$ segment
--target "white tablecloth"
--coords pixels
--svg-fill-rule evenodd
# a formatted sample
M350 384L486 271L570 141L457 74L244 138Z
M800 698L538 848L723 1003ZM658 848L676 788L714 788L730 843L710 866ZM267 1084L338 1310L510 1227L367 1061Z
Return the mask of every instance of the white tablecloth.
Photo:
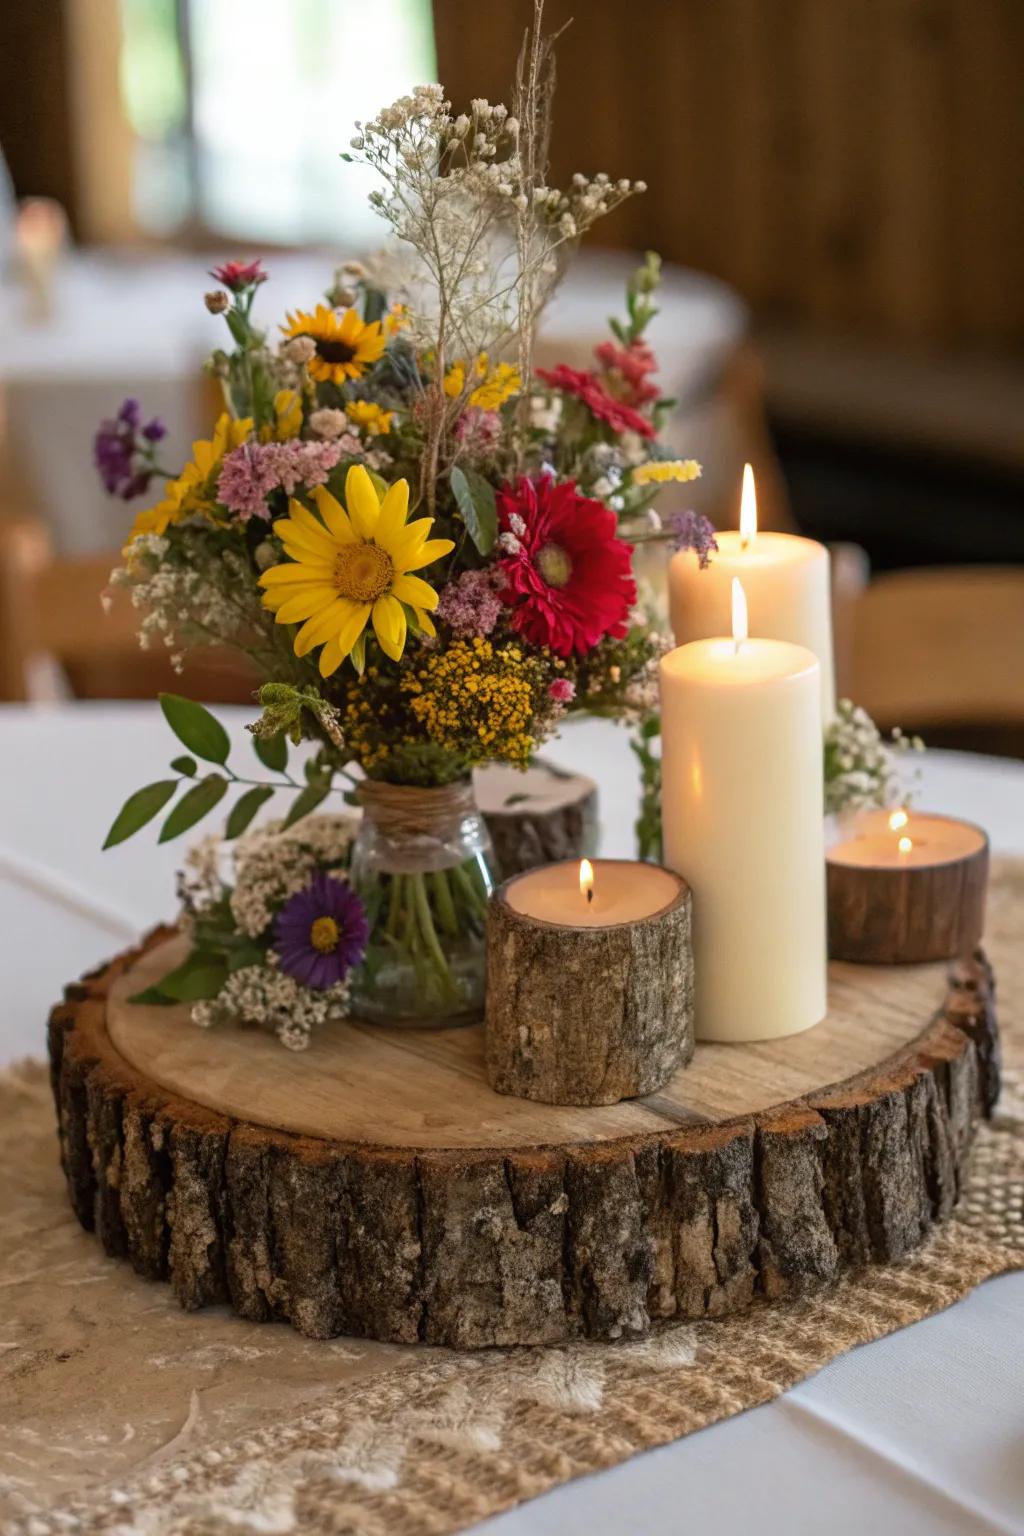
M568 1486L477 1528L479 1536L557 1536L586 1531L589 1536L672 1536L699 1528L723 1536L826 1531L831 1536L955 1536L1024 1532L1024 1274L991 1281L951 1310L844 1357L781 1399L592 1478ZM151 830L109 854L99 852L105 829L128 792L165 772L172 741L154 706L73 704L49 710L0 707L0 920L5 998L0 1018L0 1063L42 1051L44 1019L63 982L117 948L173 909L172 879L181 845L157 848ZM976 820L988 828L996 851L1024 854L1024 765L936 752L925 759L920 804ZM603 852L627 856L637 788L625 736L607 723L589 723L568 728L555 753L561 763L598 777L602 794ZM241 741L242 711L223 711L225 721Z

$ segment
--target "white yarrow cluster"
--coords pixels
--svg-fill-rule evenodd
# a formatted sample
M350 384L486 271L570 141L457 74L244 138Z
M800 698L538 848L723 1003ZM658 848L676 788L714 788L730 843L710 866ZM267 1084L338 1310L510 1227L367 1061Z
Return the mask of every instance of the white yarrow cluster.
M200 1028L242 1022L272 1029L281 1043L291 1050L307 1049L313 1031L333 1020L343 1018L348 1010L349 990L347 982L319 991L305 987L293 977L268 964L245 967L231 974L215 999L193 1005L191 1018Z

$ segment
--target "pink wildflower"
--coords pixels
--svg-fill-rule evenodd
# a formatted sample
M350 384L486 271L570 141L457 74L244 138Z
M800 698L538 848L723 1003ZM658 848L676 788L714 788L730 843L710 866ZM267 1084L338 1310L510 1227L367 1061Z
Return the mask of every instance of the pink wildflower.
M339 443L312 443L293 440L284 443L244 444L225 456L218 483L218 495L222 503L244 522L254 516L270 519L267 496L279 489L291 496L298 486L314 487L325 483L331 470L343 455Z
M493 575L490 571L470 569L461 573L458 578L444 586L439 595L437 616L459 636L486 636L493 630L504 606L497 594Z
M548 691L549 697L557 703L566 704L575 699L576 689L575 683L568 678L560 677L555 679L549 684Z

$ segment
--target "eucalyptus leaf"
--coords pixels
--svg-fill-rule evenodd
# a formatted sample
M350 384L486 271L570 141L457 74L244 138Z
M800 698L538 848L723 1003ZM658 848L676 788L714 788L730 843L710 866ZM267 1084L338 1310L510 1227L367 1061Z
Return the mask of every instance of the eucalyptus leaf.
M254 736L253 741L255 753L260 762L271 771L284 772L288 761L288 743L284 732L274 736Z
M202 759L223 765L227 760L230 749L230 740L222 725L203 705L178 695L162 693L159 697L162 710L169 725L183 745Z
M274 786L265 785L254 787L241 796L232 809L227 820L225 832L226 840L234 839L244 832L264 803L274 795Z
M478 473L455 466L451 471L450 484L461 516L472 541L481 555L490 554L497 537L497 513L493 487Z
M164 1006L173 1006L178 1000L161 991L158 985L148 987L129 997L128 1001L133 1004Z
M211 774L200 780L190 788L174 808L163 825L158 841L163 843L171 840L188 830L215 808L223 797L228 787L228 781L218 774Z
M115 819L103 844L104 849L110 848L132 836L158 814L173 796L178 787L179 780L156 781L136 791L128 798Z
M177 1002L194 1002L215 997L227 980L228 970L226 963L220 957L206 955L200 952L193 952L181 965L162 978L156 985L156 990Z
M306 786L295 799L283 823L283 828L288 828L313 811L321 804L329 791L329 782L315 781Z

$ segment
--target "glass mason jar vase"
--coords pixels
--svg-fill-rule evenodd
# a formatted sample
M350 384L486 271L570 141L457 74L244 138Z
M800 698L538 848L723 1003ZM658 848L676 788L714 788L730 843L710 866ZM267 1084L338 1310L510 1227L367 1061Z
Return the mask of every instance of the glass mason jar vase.
M469 782L428 789L365 780L358 789L364 815L352 849L350 878L365 906L370 927L367 957L352 979L352 1014L367 1020L424 1028L475 1022L482 1016L484 995L484 936L486 905L495 884L490 838Z

